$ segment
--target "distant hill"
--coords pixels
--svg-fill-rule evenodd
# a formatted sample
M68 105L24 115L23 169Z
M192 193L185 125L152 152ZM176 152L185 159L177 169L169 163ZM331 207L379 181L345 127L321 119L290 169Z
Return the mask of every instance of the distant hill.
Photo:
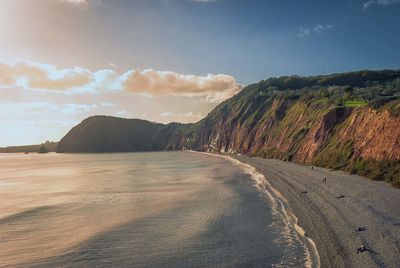
M107 116L94 116L86 119L69 131L66 136L61 139L58 146L57 152L116 152L139 151L174 150L176 144L180 142L176 140L179 136L179 131L184 125L176 123L166 125L138 119L126 119Z
M58 144L58 142L49 142L49 141L44 143L36 145L30 145L16 146L12 146L0 148L0 153L26 153L24 152L31 153L36 153L40 152L40 148L44 148L48 152L56 152Z
M382 71L362 71L310 77L288 76L264 80L246 87L235 96L221 103L203 119L194 124L159 124L141 120L99 116L90 117L72 129L59 143L58 152L95 152L173 150L187 149L244 154L254 156L269 157L345 170L400 185L400 70L384 70Z

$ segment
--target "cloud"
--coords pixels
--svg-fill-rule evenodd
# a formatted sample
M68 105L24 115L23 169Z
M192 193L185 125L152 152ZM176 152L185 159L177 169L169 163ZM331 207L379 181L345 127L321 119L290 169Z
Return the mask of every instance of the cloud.
M27 90L43 90L60 92L64 92L70 94L91 93L112 92L122 92L138 94L142 94L150 96L176 96L201 97L210 102L219 102L228 98L240 91L241 87L232 76L221 74L209 74L204 76L188 75L181 74L169 71L158 71L151 69L142 70L138 69L134 70L129 70L122 74L118 74L113 70L106 69L93 72L80 67L68 68L57 68L53 65L22 60L7 62L0 63L0 88L13 88L17 87Z
M363 7L365 10L374 5L387 6L398 3L400 3L400 0L369 0L363 4Z
M11 111L14 113L21 113L19 112L28 113L31 115L36 114L40 115L45 114L52 114L59 113L72 115L79 114L86 114L90 113L95 110L99 110L103 108L108 108L116 106L112 103L104 102L97 104L89 104L69 103L57 105L53 103L45 102L16 102L12 103L2 103L0 107L0 112L3 116L7 114ZM9 116L13 116L11 112Z
M134 118L148 120L149 115L144 113L136 113L128 111L124 109L123 110L119 110L115 111L112 113L111 114L118 117L129 118Z
M327 31L333 28L333 25L328 24L324 25L320 24L316 24L318 25L315 25L313 29L315 33L319 34L325 31Z
M164 112L159 115L162 117L164 117L172 120L166 120L170 122L173 121L177 121L187 123L192 122L196 122L203 118L205 116L201 113L188 112L182 113Z
M28 126L31 127L42 129L52 129L63 128L67 129L71 127L71 125L73 125L77 123L76 121L68 120L69 121L61 120L26 120L28 121L23 121L21 122L24 127Z
M78 8L87 9L91 7L94 8L102 5L103 1L101 0L56 0L56 1L70 5Z
M0 86L19 86L27 88L35 89L58 90L63 90L81 87L91 83L93 79L92 75L89 71L82 68L76 67L72 69L58 69L51 65L31 62L23 60L15 61L7 63L0 63Z
M171 112L164 112L160 114L162 117L166 117L171 116L174 114Z
M299 31L297 36L300 38L304 38L311 35L312 33L319 34L323 33L323 32L331 30L333 27L333 25L329 24L316 24L315 26L310 29L310 28L299 27Z
M197 2L205 3L212 2L216 2L216 0L190 0L188 1Z
M165 117L177 116L182 117L202 117L204 116L200 113L187 112L183 113L164 112L160 114L160 116Z
M310 29L301 27L302 28L299 28L298 36L299 38L303 38L309 35L310 35Z
M133 70L125 73L121 78L122 89L128 92L149 94L153 96L164 96L168 95L179 96L186 96L190 97L197 96L203 96L211 102L220 101L230 97L237 93L241 88L233 77L228 75L220 74L215 75L209 74L205 76L185 75L167 71L157 71L150 69L142 71L140 70Z
M63 2L75 5L83 5L89 3L85 0L60 0L58 1Z

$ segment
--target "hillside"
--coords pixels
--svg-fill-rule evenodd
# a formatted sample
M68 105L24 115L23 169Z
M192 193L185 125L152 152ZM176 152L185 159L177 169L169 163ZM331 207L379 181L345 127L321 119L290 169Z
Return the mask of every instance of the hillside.
M0 148L0 153L37 153L40 151L41 147L45 148L45 151L50 152L56 152L58 144L57 142L52 142L48 141L46 142L41 144L35 145L12 146Z
M202 151L213 151L281 159L345 170L373 178L388 181L400 187L400 71L383 70L385 71L365 71L308 77L292 76L268 79L248 86L235 96L221 103L203 119L195 124L174 124L164 125L141 120L116 118L100 116L88 118L74 128L61 140L58 148L58 152L85 152L140 151L176 149L190 149Z
M126 119L108 116L94 116L86 119L69 131L66 136L62 138L58 145L57 152L63 153L68 152L118 152L141 151L175 150L175 144L179 143L176 139L179 135L178 130L184 125L176 123L167 125L136 119Z

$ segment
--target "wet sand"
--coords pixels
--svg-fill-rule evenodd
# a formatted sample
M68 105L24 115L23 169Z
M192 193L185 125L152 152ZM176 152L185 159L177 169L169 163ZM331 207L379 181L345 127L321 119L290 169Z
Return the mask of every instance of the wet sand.
M286 198L288 203L288 209L298 217L298 224L306 230L306 235L315 242L320 257L321 267L400 267L400 190L395 188L384 182L372 181L355 175L351 175L338 171L332 171L322 168L306 166L294 163L290 163L274 159L253 158L242 156L235 156L236 159L254 167L267 178L268 182ZM357 254L357 249L362 243L368 250ZM358 227L366 227L365 231L357 231ZM326 184L322 181L326 177Z

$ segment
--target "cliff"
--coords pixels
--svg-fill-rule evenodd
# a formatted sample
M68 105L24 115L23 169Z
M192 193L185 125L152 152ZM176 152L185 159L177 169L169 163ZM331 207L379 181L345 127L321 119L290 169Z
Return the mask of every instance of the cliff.
M346 170L376 179L383 179L396 185L400 186L400 101L398 97L400 93L400 71L364 71L323 76L307 77L293 76L267 79L248 86L235 96L220 104L203 119L195 124L156 124L148 121L97 116L85 120L69 132L59 143L58 152L65 152L149 151L148 150L187 149L222 152L255 156L280 158L285 160Z

